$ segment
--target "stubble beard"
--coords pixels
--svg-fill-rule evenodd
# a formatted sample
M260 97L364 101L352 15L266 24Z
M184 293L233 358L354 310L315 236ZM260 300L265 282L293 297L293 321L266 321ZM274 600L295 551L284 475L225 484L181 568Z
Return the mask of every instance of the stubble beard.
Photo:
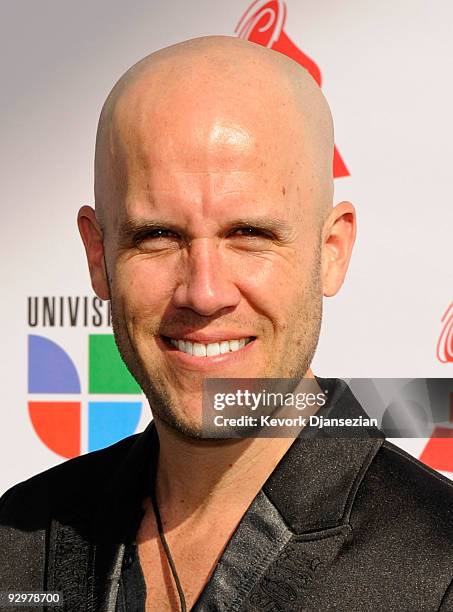
M317 260L309 282L304 290L300 305L288 325L291 330L287 335L289 341L285 354L276 361L269 360L261 378L289 378L300 380L306 375L315 353L319 337L322 318L322 299L320 277L320 258L317 252ZM128 332L127 323L120 304L122 299L114 297L110 290L111 302L112 324L116 345L126 366L142 389L150 405L153 415L173 430L186 437L199 440L212 439L204 429L202 424L195 426L180 417L180 409L172 397L163 377L158 375L151 378L139 353ZM293 341L296 337L295 347Z

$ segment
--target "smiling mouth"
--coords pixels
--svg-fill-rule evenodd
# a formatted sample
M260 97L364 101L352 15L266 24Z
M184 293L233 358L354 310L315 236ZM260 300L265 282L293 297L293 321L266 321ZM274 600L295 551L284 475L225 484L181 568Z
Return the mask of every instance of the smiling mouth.
M209 357L239 351L256 338L254 336L241 338L242 339L225 340L207 344L185 340L176 339L162 336L166 344L171 347L192 356L199 357Z

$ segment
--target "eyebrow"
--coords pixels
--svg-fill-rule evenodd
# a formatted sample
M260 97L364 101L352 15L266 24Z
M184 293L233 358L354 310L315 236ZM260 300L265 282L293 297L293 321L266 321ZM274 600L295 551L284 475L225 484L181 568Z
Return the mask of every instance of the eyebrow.
M293 239L294 233L294 226L281 219L267 215L252 217L241 217L236 219L231 225L233 226L246 227L248 226L255 227L262 230L274 233L279 240L283 242L287 242Z
M129 219L120 223L117 233L120 239L126 241L135 237L139 234L161 228L166 228L171 230L178 231L176 225L164 220L151 220Z
M274 234L276 238L279 242L291 242L294 238L294 227L286 221L269 215L260 216L238 217L230 220L225 225L232 228L237 227L254 227ZM184 233L178 225L168 220L162 219L155 219L151 220L145 219L129 219L120 223L118 230L118 236L121 243L131 243L142 235L157 229L164 228L177 233Z

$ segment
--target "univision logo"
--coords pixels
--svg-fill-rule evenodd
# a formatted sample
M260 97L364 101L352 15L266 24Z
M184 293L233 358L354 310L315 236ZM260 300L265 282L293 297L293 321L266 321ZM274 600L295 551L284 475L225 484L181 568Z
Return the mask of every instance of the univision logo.
M136 396L141 394L140 388L123 363L116 347L112 334L89 334L87 346L88 402L83 413L82 389L79 374L71 357L59 344L41 335L28 335L28 410L34 430L44 444L54 452L65 458L72 458L84 453L102 449L134 433L140 420L142 408L142 398L112 400L103 396L119 395ZM87 448L82 448L81 439L87 440Z

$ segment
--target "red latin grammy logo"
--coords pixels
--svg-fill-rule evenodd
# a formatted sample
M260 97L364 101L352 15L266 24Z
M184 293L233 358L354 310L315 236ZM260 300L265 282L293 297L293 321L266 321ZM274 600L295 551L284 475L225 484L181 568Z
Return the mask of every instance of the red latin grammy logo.
M239 22L235 31L239 37L246 39L284 54L294 60L306 69L321 88L321 71L315 62L298 48L286 34L283 29L286 17L286 6L283 0L257 0L250 5ZM333 174L334 178L349 176L349 172L336 146L334 147Z
M440 362L444 363L453 362L453 303L452 301L444 314L441 321L443 325L437 344L437 356Z

